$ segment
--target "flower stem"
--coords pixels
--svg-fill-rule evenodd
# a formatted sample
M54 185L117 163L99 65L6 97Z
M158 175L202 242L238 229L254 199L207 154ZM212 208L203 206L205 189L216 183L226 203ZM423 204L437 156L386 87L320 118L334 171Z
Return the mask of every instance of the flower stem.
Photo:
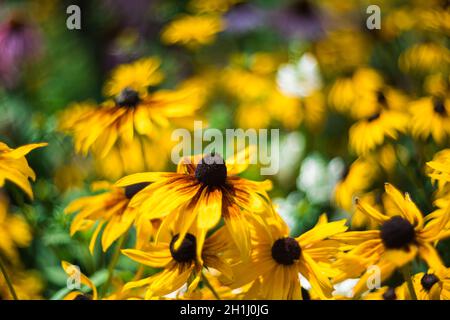
M207 288L209 289L217 300L221 300L220 296L218 294L214 288L206 277L202 271L202 280Z
M404 279L407 284L408 290L410 294L411 299L413 300L417 300L417 296L415 291L414 288L412 281L411 269L411 265L409 263L401 268L401 270Z
M8 274L6 268L3 263L1 257L0 258L0 269L2 274L3 274L5 281L12 296L14 300L19 300Z
M116 246L116 249L108 267L108 277L106 282L103 288L103 295L104 297L107 293L109 288L112 282L114 270L120 256L121 250L122 247L125 241L128 232L126 232L120 237L118 242Z

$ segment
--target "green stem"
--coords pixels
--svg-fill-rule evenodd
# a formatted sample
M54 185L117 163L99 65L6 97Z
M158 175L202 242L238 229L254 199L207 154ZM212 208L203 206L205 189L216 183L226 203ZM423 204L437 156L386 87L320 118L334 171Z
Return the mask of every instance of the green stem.
M218 294L214 288L206 277L202 271L202 280L207 288L209 289L217 300L221 300L220 296Z
M108 267L108 277L106 282L103 288L103 295L104 297L107 293L109 288L112 282L114 270L120 256L121 250L122 247L124 243L128 232L126 232L120 237L118 242L116 246L116 249Z
M0 258L0 269L5 279L5 281L14 300L19 300L16 293L11 281L7 272L6 268L3 263L1 257Z
M408 290L410 294L412 300L417 300L417 296L413 286L411 270L411 266L409 263L401 268L401 271L404 279L407 284Z

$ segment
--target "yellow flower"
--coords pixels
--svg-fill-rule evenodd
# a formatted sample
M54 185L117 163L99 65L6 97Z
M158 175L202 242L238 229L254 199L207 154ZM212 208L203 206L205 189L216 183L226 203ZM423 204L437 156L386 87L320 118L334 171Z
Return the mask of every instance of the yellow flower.
M192 49L205 45L213 43L218 33L224 30L225 26L225 23L220 16L212 15L199 15L195 16L183 15L170 22L163 30L161 36L162 41L167 44L180 44Z
M399 58L399 65L402 70L406 72L422 72L439 71L444 66L448 65L450 61L450 53L447 48L437 43L431 42L425 42L423 43L419 43L414 45L401 54Z
M378 147L382 146L386 138L388 137L395 140L398 138L398 134L406 131L406 128L409 122L409 117L402 112L390 110L381 110L368 117L353 124L349 132L349 144L351 149L359 155L366 155Z
M18 248L27 247L30 243L32 239L30 227L21 216L17 215L8 214L8 202L5 196L0 193L0 255L5 256L8 260L14 264L18 264L19 260Z
M204 240L203 248L199 249L198 237L201 232L195 226L189 230L182 239L183 239L177 249L175 244L181 237L181 232L180 225L173 220L169 220L171 225L160 231L156 242L147 246L145 250L127 249L121 251L128 257L146 266L157 268L163 268L163 270L154 275L140 280L127 283L124 287L124 291L134 288L147 287L145 299L164 296L178 290L188 283L188 292L192 292L197 286L202 278L202 273L203 267L215 269L223 274L227 278L232 277L231 269L221 256L221 252L225 251L230 242L227 234L226 229L222 228Z
M450 218L450 209L439 215L433 214L424 218L422 214L407 194L403 195L390 184L385 184L385 190L393 205L388 208L386 213L381 213L370 205L362 201L357 202L358 209L376 222L379 228L366 231L354 231L335 236L334 239L355 246L346 253L339 256L333 266L341 270L341 274L334 278L334 282L338 283L345 279L361 277L354 289L354 295L359 296L366 288L366 282L371 273L366 271L367 266L376 265L380 268L381 281L385 280L397 269L410 262L418 255L431 267L443 265L433 244L447 235L441 231Z
M422 272L414 275L412 279L413 286L418 300L450 300L450 268L442 267L435 271L430 269L426 273ZM411 296L407 287L405 283L402 287L407 300L411 299Z
M145 59L144 62L121 66L113 74L113 79L108 82L105 90L109 94L118 93L113 100L109 100L99 106L88 102L74 105L62 114L60 120L60 129L74 136L75 151L84 155L91 151L101 172L108 177L117 179L125 174L143 171L147 169L162 169L166 163L172 144L169 129L179 121L188 120L200 106L197 91L193 87L170 90L160 90L148 94L145 90L148 85L155 82L155 71L150 71Z
M252 225L252 251L250 260L238 263L232 266L235 281L230 283L232 288L239 288L248 283L253 283L243 298L248 299L302 299L302 291L300 285L299 273L309 281L312 287L311 291L321 299L331 298L333 288L329 279L334 274L329 266L331 258L339 252L339 244L334 241L326 240L330 237L346 231L345 220L328 223L326 216L322 215L315 227L296 238L290 236L288 227L280 218L275 216L264 224L260 217L255 216L255 221Z
M114 97L120 94L124 88L128 88L137 92L142 96L147 94L147 88L159 84L163 79L164 75L159 69L161 63L159 58L155 57L148 57L140 59L128 64L121 65L112 71L111 75L104 88L104 94L108 97Z
M19 269L15 267L7 270L9 276L15 291L19 300L37 300L42 299L42 292L44 287L43 282L39 275L33 271L26 271ZM5 281L2 274L0 277L0 300L14 300Z
M371 163L361 158L359 158L351 164L351 166L345 170L341 179L335 187L334 196L335 201L338 206L350 212L353 206L354 197L362 194L372 184L376 174L376 171Z
M197 13L213 13L218 12L222 13L226 12L234 5L244 0L189 0L188 6L191 10Z
M103 233L101 237L101 245L104 252L121 236L127 232L137 218L137 210L129 206L130 201L136 193L144 188L149 184L145 183L130 185L125 188L115 187L106 182L93 184L94 191L103 190L107 191L93 196L82 197L71 202L65 210L66 214L78 213L71 223L70 234L73 235L77 232L89 229L97 223L90 242L89 248L92 254L95 247L96 241L103 228ZM148 225L146 227L152 227Z
M29 144L13 149L9 148L4 142L0 142L0 187L4 186L6 180L9 180L18 186L33 200L33 192L29 181L30 177L34 181L36 177L34 171L29 166L25 156L34 149L48 145L47 143Z
M176 173L155 172L139 173L122 178L115 185L124 187L138 183L151 183L149 186L137 193L131 201L130 206L138 209L145 219L163 218L175 210L180 210L176 218L180 226L180 243L190 227L194 224L204 231L215 227L223 217L233 239L243 255L248 255L250 250L250 238L247 217L254 212L263 211L269 200L266 191L272 187L270 181L258 182L248 180L235 176L247 168L248 151L244 150L236 156L229 158L226 163L220 155L215 153L181 159ZM203 238L198 238L197 244L200 251L202 247Z
M430 97L426 97L411 103L410 109L411 113L411 130L414 137L426 139L430 136L438 143L443 143L450 133L450 100L437 97L432 98Z
M73 265L65 261L61 261L61 265L64 271L69 277L73 277L75 280L78 279L80 280L80 284L82 284L86 286L92 291L92 295L90 295L80 291L72 291L65 296L63 300L99 300L97 287L94 284L88 277L81 273L78 266Z
M427 173L433 182L437 181L438 185L438 190L441 192L445 192L444 187L445 189L450 181L450 149L444 149L435 154L432 160L426 163L427 167Z

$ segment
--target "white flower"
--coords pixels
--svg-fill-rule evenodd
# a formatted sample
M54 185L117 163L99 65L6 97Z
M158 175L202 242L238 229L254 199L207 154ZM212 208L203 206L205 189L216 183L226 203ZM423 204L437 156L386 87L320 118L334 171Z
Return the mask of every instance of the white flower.
M296 64L285 64L280 67L277 73L277 83L281 92L288 96L299 97L306 97L311 95L315 91L321 89L322 85L321 77L316 58L310 53L305 53Z

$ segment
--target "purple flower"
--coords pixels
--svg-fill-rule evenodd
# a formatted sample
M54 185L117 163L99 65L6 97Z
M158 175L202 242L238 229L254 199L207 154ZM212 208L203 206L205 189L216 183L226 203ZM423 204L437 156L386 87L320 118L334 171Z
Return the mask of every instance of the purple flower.
M233 7L224 17L226 21L227 28L226 31L233 33L243 33L251 31L259 27L264 25L267 12L250 4L245 3L239 4Z
M40 35L35 26L33 26L25 21L22 16L14 13L7 21L0 25L0 81L7 87L15 86L20 76L21 69L24 63L33 61L42 53L42 44Z

